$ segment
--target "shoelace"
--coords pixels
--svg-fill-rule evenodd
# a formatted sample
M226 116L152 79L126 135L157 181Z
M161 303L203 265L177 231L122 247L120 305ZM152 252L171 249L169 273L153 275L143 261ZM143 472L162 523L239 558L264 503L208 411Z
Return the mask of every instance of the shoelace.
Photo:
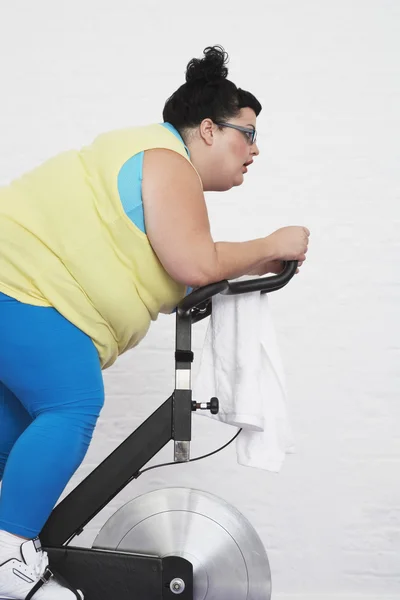
M48 566L49 562L47 553L41 550L41 551L37 553L36 561L33 567L35 573L38 578L43 576L43 575L45 571Z

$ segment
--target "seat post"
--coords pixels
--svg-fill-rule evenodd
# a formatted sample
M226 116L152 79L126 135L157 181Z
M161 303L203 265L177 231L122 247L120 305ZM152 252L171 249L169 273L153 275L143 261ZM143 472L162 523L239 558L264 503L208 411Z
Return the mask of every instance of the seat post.
M176 338L175 361L175 388L173 396L172 436L174 440L174 462L186 462L190 460L191 425L192 401L191 376L191 368L194 356L191 347L192 317L190 310L183 314L180 314L180 310L176 312Z

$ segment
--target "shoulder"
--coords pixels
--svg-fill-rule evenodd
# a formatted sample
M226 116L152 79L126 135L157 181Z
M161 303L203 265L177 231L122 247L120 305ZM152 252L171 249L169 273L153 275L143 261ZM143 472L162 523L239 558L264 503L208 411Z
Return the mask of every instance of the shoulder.
M149 149L144 152L143 167L143 181L148 180L152 180L156 178L164 183L168 181L172 182L178 179L182 182L186 182L196 187L202 187L201 179L196 169L187 157L172 149L160 148Z

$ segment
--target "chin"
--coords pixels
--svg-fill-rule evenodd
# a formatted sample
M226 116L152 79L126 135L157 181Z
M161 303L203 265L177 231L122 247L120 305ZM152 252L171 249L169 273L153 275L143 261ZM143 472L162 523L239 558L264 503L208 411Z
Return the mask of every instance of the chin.
M225 182L223 184L222 182L218 184L213 186L212 190L205 190L208 191L223 192L228 191L238 184L229 184Z
M235 179L233 184L232 187L236 187L242 185L244 182L244 177L242 173L240 176L239 176Z
M243 174L237 176L233 179L231 179L229 183L227 181L221 182L220 181L217 185L213 186L213 190L208 190L211 191L217 191L219 192L228 191L234 187L236 187L242 185L244 181L244 177Z

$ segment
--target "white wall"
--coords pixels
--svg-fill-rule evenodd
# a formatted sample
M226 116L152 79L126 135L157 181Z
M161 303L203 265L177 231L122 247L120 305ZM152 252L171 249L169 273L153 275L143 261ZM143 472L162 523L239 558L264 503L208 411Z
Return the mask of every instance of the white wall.
M4 183L56 152L85 143L105 129L160 120L164 99L182 83L186 63L207 45L221 43L231 55L230 78L259 97L265 107L259 119L259 143L262 153L240 189L208 198L215 238L236 240L265 235L283 224L306 224L312 231L310 253L301 274L271 300L289 387L288 408L296 438L298 454L288 457L279 476L237 466L233 447L206 461L148 473L126 489L78 538L84 546L91 543L98 528L115 509L133 495L166 485L199 486L235 504L254 524L267 548L272 568L274 599L391 600L400 595L400 488L399 320L400 128L400 3L395 0L268 0L243 3L236 0L202 3L113 0L71 0L67 2L3 0L0 9L0 183ZM86 460L68 487L67 492L168 396L173 387L174 318L162 317L140 347L124 356L105 376L108 399ZM212 450L231 438L235 430L206 419L195 419L193 456ZM200 351L206 324L197 325L193 345ZM157 460L172 459L170 446Z

